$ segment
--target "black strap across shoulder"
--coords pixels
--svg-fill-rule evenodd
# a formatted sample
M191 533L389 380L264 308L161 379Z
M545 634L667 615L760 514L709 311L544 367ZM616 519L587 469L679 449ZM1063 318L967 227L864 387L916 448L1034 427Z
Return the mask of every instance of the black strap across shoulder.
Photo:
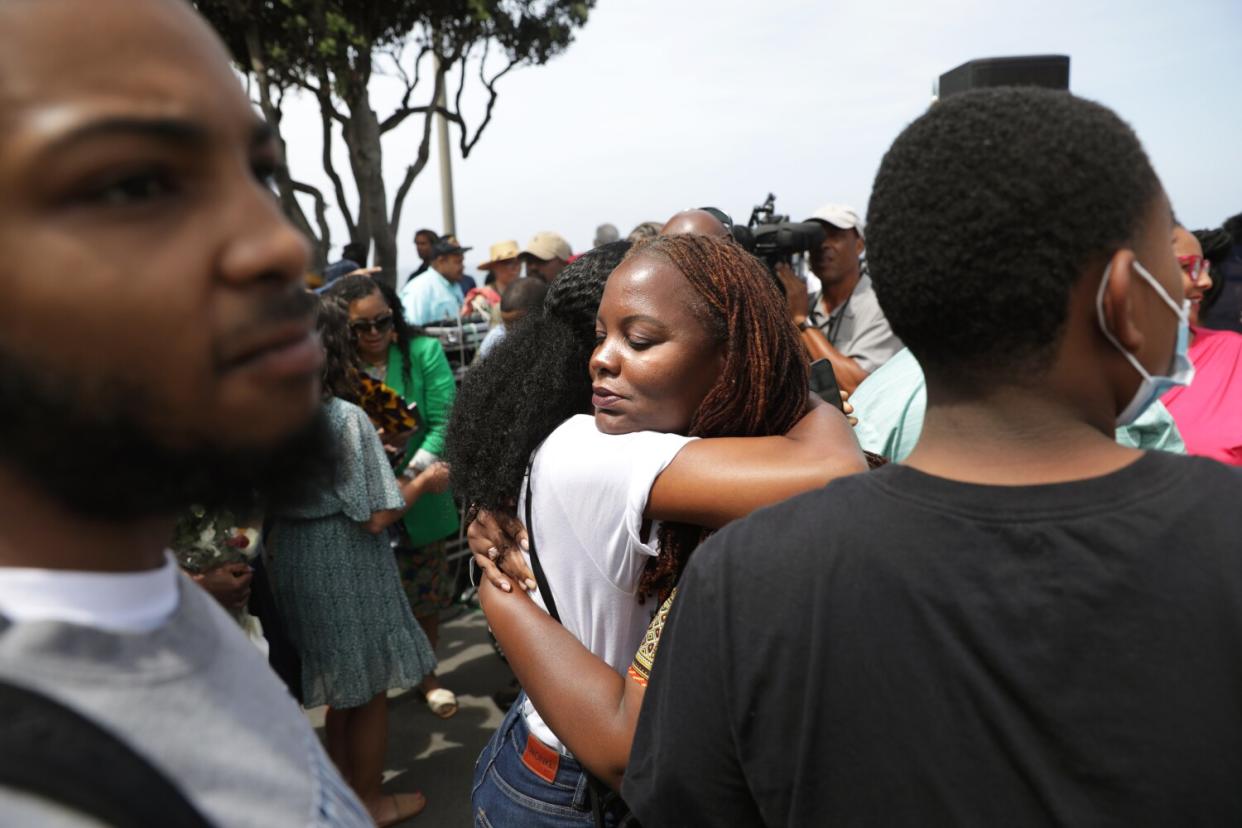
M528 468L526 481L525 504L525 521L530 555L532 567L538 588L550 616L560 624L561 620L547 579L538 557L532 523L532 506L531 469Z
M531 563L537 585L549 615L559 623L562 623L549 583L538 556L532 522L532 489L531 484L532 470L528 467L525 492L525 522ZM628 810L617 794L583 768L588 778L588 792L593 822L595 828L605 828L605 811L616 808L618 802L625 812L620 816L620 825L635 825Z
M198 812L176 785L137 752L99 725L49 697L0 680L0 787L30 793L117 828L143 828L155 825L177 828L210 828L210 823Z

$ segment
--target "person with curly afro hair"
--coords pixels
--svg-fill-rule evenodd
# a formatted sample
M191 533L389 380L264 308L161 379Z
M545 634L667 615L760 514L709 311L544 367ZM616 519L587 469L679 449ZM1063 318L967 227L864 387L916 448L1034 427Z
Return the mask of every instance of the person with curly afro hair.
M691 553L715 529L764 505L867 468L848 423L838 410L809 396L806 359L778 289L762 264L730 239L693 235L663 236L633 247L610 275L599 298L602 270L592 258L612 251L594 251L566 268L550 290L542 319L506 340L466 379L450 424L449 459L456 491L490 510L515 510L528 524L529 544L547 580L533 596L482 582L479 595L494 632L529 697L514 705L477 764L472 808L495 824L549 825L558 816L584 813L590 804L575 795L590 770L615 785L626 760L638 707L622 675L638 651L654 610L668 599ZM515 743L542 760L542 777L533 775ZM577 286L572 312L560 312L561 289ZM505 794L512 787L540 805L523 808ZM603 809L615 815L621 807L614 794L601 794ZM491 451L468 458L456 453L477 453L479 442L489 442ZM500 445L488 437L507 421Z
M869 249L876 292L889 322L926 372L927 412L920 442L904 462L839 480L727 526L697 551L685 571L645 698L621 792L643 826L936 825L1238 824L1242 816L1237 780L1242 773L1242 672L1237 643L1242 624L1241 511L1203 508L1207 491L1214 502L1242 502L1242 473L1209 460L1119 445L1113 429L1154 400L1160 389L1184 380L1186 314L1168 199L1135 133L1111 110L1065 92L1013 87L962 93L939 103L901 132L880 163L869 205Z

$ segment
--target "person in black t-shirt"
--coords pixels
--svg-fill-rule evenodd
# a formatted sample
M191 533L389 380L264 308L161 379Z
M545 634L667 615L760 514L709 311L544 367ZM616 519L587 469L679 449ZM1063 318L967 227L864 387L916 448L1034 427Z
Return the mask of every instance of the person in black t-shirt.
M623 784L623 795L643 825L1135 825L1242 825L1242 509L1202 509L1205 492L1216 502L1242 503L1242 473L1214 462L1126 448L1113 441L1113 426L1131 421L1166 387L1188 381L1185 312L1169 202L1135 134L1111 111L1061 91L1000 89L961 94L940 103L899 135L880 166L870 203L869 246L876 292L892 327L926 369L928 405L920 443L904 463L843 479L755 514L718 532L690 561L661 639Z

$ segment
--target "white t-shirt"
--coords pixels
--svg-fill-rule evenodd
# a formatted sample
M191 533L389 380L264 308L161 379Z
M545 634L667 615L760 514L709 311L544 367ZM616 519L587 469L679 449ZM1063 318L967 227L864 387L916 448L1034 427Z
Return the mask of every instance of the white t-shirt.
M643 538L643 516L654 481L693 437L647 431L611 436L599 432L591 415L576 415L558 427L535 452L532 470L532 525L530 531L563 625L594 654L623 675L637 650L658 603L653 595L641 606L636 598L638 584L648 557L656 556L654 524ZM566 750L527 699L522 710L530 731L546 744L561 751ZM524 518L526 492L524 486L517 515ZM535 601L546 610L542 596L536 591Z

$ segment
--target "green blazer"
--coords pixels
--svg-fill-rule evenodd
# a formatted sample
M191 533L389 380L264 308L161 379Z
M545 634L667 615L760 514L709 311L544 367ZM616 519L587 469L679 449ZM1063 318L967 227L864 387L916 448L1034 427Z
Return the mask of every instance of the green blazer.
M449 413L455 398L456 389L453 371L438 340L427 336L416 336L409 344L411 367L409 383L403 375L401 352L397 344L390 346L385 383L399 393L404 400L417 404L421 425L409 442L404 460L407 464L420 448L437 455L443 455ZM407 512L402 520L413 546L422 546L459 532L460 518L451 491L439 494L423 495Z

